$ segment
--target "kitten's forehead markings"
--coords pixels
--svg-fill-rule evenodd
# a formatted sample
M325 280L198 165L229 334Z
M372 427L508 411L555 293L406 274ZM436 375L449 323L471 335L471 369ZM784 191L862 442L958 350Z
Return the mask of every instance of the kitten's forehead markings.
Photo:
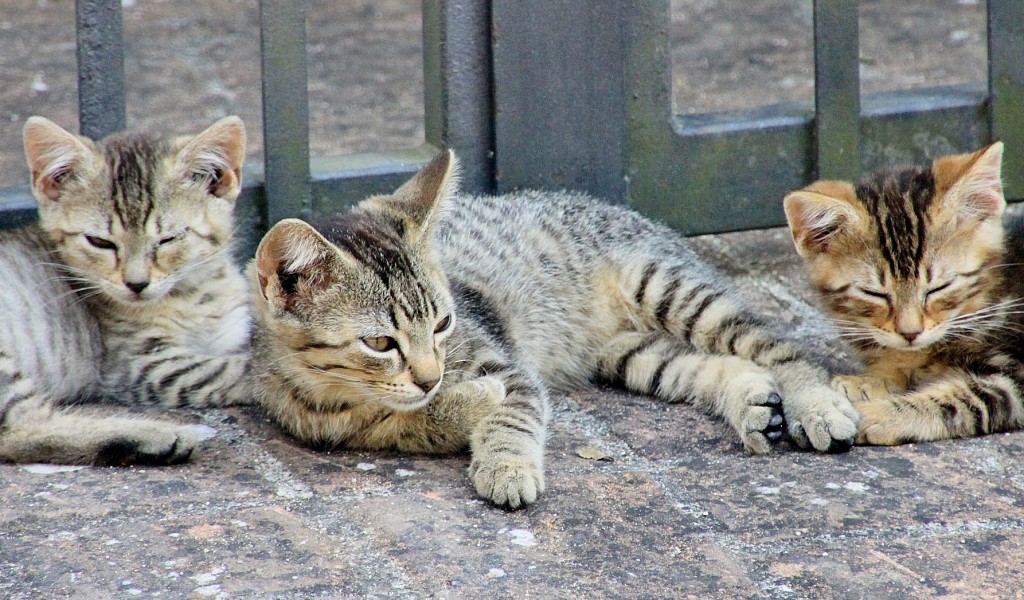
M935 184L933 175L929 169L905 169L896 173L877 173L857 186L857 197L865 204L869 214L874 215L880 251L894 277L903 281L915 277L926 247L926 211L934 199Z
M157 165L155 141L139 136L113 139L105 148L107 162L111 179L111 194L115 210L127 228L143 228L154 210L155 190L155 172Z

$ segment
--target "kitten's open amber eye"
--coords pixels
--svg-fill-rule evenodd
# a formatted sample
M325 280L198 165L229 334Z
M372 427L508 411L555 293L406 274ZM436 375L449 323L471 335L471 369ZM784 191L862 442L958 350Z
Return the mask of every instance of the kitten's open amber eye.
M116 250L117 246L111 241L99 237L88 235L83 236L89 244L96 248L108 250Z
M361 340L366 346L375 351L380 352L386 352L398 347L397 341L393 338L388 336L382 336L378 337L371 337L361 338Z
M447 330L450 326L452 321L450 315L445 317L440 321L439 321L434 330L434 334L440 333Z

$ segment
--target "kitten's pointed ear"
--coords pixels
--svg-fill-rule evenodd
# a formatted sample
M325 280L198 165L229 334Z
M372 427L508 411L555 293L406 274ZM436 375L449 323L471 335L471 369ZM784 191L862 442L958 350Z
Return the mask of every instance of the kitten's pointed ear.
M228 200L236 199L241 189L241 169L245 158L246 134L244 124L238 116L229 116L221 119L193 138L177 154L177 167L185 179L199 183L205 187L211 195Z
M943 157L934 161L933 168L938 193L947 190L944 195L942 205L946 208L955 210L958 217L965 222L978 222L1001 217L1006 205L1001 180L1001 168L1003 149L1003 142L997 142L974 153Z
M303 295L308 296L329 286L333 281L332 268L337 258L337 253L333 246L308 224L298 219L285 219L273 226L261 240L254 258L259 288L263 296L275 309L286 310L292 306L296 298Z
M405 221L407 233L415 239L420 239L424 233L430 231L442 212L446 201L456 193L458 188L458 162L452 150L442 150L411 179L404 184L391 196L381 200L390 210Z
M95 154L91 141L70 133L46 118L33 116L27 120L23 130L23 139L25 154L31 173L32 190L38 200L48 199L55 201L59 199L64 181Z
M821 181L801 190L788 194L784 200L784 209L797 252L805 258L824 252L839 234L856 224L860 218L857 213L845 198L855 198L855 191L849 183L843 182Z

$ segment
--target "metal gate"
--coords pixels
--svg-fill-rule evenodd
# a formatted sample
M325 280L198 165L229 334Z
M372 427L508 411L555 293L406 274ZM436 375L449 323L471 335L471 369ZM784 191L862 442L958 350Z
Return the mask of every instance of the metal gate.
M940 138L962 151L999 139L1007 143L1004 178L1010 199L1024 198L1024 1L988 0L989 82L978 84L859 97L857 1L814 0L815 106L768 106L749 111L681 117L671 113L670 0L423 0L425 144L418 149L331 157L309 157L305 3L293 0L259 1L265 164L248 168L240 209L243 235L253 243L268 224L287 216L308 217L340 210L368 194L392 190L442 147L454 147L462 159L464 188L473 193L501 192L523 187L583 189L608 202L625 203L688 234L782 225L781 197L817 177L854 178L862 170L881 166L893 149L924 160L918 140ZM125 126L124 43L120 0L76 0L80 131L96 139ZM23 187L0 190L0 226L13 226L34 219L34 201Z

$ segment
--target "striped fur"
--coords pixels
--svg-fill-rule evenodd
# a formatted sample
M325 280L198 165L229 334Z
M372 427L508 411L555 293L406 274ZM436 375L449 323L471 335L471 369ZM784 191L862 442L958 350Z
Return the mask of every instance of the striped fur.
M0 293L0 311L7 323L0 333L0 461L94 464L171 463L187 460L198 441L190 428L170 423L66 406L97 398L130 405L200 406L249 401L248 316L244 281L231 256L232 210L238 191L245 132L238 117L225 118L197 136L172 140L128 131L97 142L72 135L46 119L32 117L25 126L25 147L39 209L40 224L0 233L0 277L10 285Z
M764 454L784 431L783 411L796 440L822 450L843 450L853 442L856 415L844 397L828 388L828 373L779 336L763 319L744 310L720 276L701 263L677 235L632 213L577 194L528 192L495 198L470 198L456 194L454 157L444 151L393 196L369 198L352 211L311 226L292 219L275 225L263 240L249 271L254 310L254 361L263 405L294 436L316 446L450 453L468 447L472 454L470 476L479 494L497 504L515 507L532 502L544 488L543 458L550 389L568 390L602 379L674 402L689 402L730 422L749 451ZM442 377L435 387L421 385Z
M1002 215L1005 206L1000 180L1001 142L974 153L940 158L929 167L872 174L855 187L841 182L819 182L786 197L785 206L794 239L826 307L867 366L863 375L838 377L833 384L852 399L862 418L858 442L887 445L972 436L1021 428L1024 423L1024 353L1021 342L1022 284L1016 274L1024 256L1024 240L1018 234L1005 249Z

